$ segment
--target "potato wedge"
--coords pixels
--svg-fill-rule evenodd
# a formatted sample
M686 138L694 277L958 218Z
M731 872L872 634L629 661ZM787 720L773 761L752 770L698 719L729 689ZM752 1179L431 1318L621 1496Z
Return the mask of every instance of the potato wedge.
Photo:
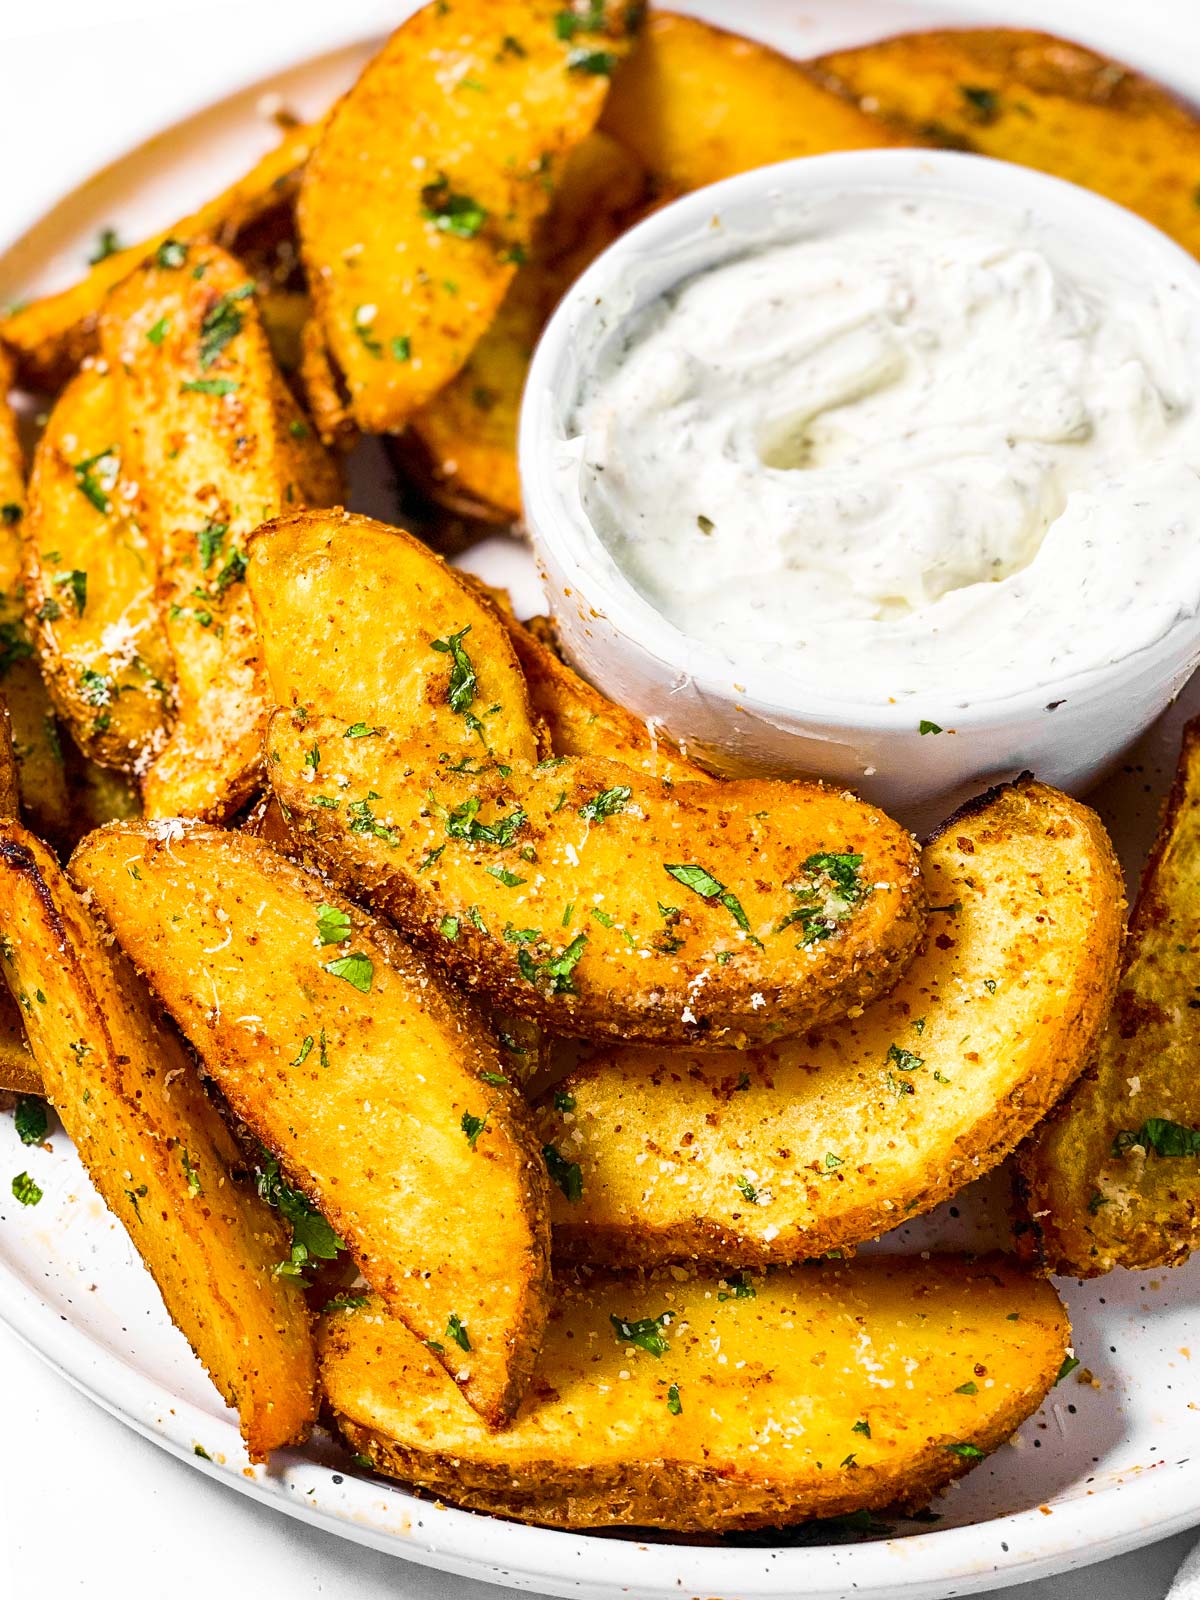
M41 1080L27 1042L20 1009L5 985L0 985L0 1091L20 1093L42 1093ZM0 817L16 819L19 813L19 794L18 773L7 710L0 701Z
M392 35L334 111L307 168L298 205L299 229L323 343L343 379L354 421L367 432L397 431L458 372L493 320L547 206L567 155L594 127L613 67L629 47L625 24L635 8L604 0L576 13L560 0L458 0L451 6L433 3L418 11Z
M1196 955L1200 947L1200 723L1197 719L1185 728L1178 770L1131 918L1114 1006L1087 1072L1021 1153L1019 1187L1031 1226L1022 1231L1023 1244L1052 1271L1087 1278L1120 1266L1140 1269L1181 1264L1200 1243L1200 1088L1194 1068L1200 1041Z
M1195 203L1196 175L1200 168L1200 118L1159 84L1081 45L1038 32L994 27L911 33L829 55L811 64L811 70L852 104L866 107L903 142L930 142L973 151L1039 169L1089 188L1139 213L1195 253L1200 255L1200 210Z
M344 720L345 729L371 727L384 709L404 730L406 741L425 750L429 763L535 762L541 754L524 680L505 626L469 583L411 535L361 516L340 512L281 518L256 532L246 581L255 606L270 689L275 704Z
M135 772L144 770L167 739L175 670L156 604L157 563L138 520L137 487L121 476L120 429L113 378L95 366L87 366L71 381L54 407L35 454L22 533L25 555L27 622L54 705L82 751L100 763Z
M821 1033L715 1061L672 1050L625 1049L593 1059L562 1081L540 1106L538 1126L559 1183L551 1201L556 1250L568 1258L628 1266L693 1257L716 1264L793 1262L865 1241L945 1199L1002 1160L1050 1109L1084 1066L1111 1001L1121 944L1121 874L1103 827L1090 809L1041 784L1025 781L993 792L954 816L924 851L922 869L929 899L946 909L931 915L923 949L888 997Z
M643 166L613 138L594 131L568 155L561 183L537 231L528 263L519 269L492 322L457 375L412 419L411 432L420 444L426 467L424 475L435 498L449 497L453 510L472 504L476 514L497 522L518 519L522 504L516 457L517 423L529 361L542 328L563 293L596 255L621 233L646 189Z
M22 803L40 833L58 843L70 835L70 808L58 730L51 701L33 657L34 651L24 621L24 588L20 526L26 510L24 459L9 395L13 382L12 361L0 346L0 690L8 709Z
M764 1278L666 1275L650 1278L597 1276L559 1281L537 1382L509 1429L489 1434L412 1335L376 1302L322 1318L321 1365L325 1394L340 1432L376 1469L468 1507L554 1527L632 1525L701 1533L771 1526L897 1503L914 1509L1007 1437L1040 1405L1060 1369L1070 1330L1055 1292L1002 1259L880 1257L775 1272Z
M669 198L748 170L800 156L920 141L897 139L883 124L816 82L805 67L764 46L691 17L660 11L650 15L637 48L616 73L599 125L641 160L656 192Z
M97 931L49 852L13 821L0 821L0 896L5 934L3 977L23 1008L35 1059L49 1096L104 1201L126 1229L161 1291L167 1307L226 1400L238 1410L248 1450L254 1460L305 1437L316 1413L315 1367L309 1319L303 1296L272 1270L288 1256L287 1233L249 1187L233 1177L243 1166L237 1146L205 1093L183 1044L157 1022L156 1009L126 961Z
M215 246L171 244L110 295L101 323L102 346L115 383L127 471L139 486L147 535L158 560L164 625L176 669L178 712L170 737L143 777L146 814L225 818L251 797L260 781L265 697L256 633L243 579L247 535L287 505L336 500L340 483L271 359L249 282L238 262Z
M112 253L93 266L84 279L58 293L40 297L0 321L0 342L14 352L22 381L33 389L57 390L86 357L96 352L98 322L104 298L167 240L213 239L223 245L234 245L239 233L297 191L300 173L320 133L321 124L293 126L245 175L196 211L141 243Z
M85 841L72 860L72 875L90 892L128 956L145 973L239 1116L277 1157L288 1179L318 1207L394 1314L427 1342L480 1414L496 1425L509 1417L528 1384L542 1336L548 1302L548 1184L526 1111L506 1079L495 1047L473 1010L385 928L258 840L178 823L108 827Z
M531 706L546 728L552 753L556 756L593 756L617 761L657 778L672 781L710 781L710 775L680 754L665 735L605 697L563 661L539 635L536 624L547 625L547 619L532 619L533 627L508 618L509 635L527 683Z
M668 785L610 761L563 757L537 767L515 764L463 771L419 762L412 746L390 736L390 707L372 710L377 733L349 740L341 720L274 714L268 738L270 780L307 852L327 872L430 948L458 981L559 1036L690 1043L720 1049L782 1037L843 1014L892 987L916 947L924 922L924 899L912 836L864 802L813 783L738 782Z

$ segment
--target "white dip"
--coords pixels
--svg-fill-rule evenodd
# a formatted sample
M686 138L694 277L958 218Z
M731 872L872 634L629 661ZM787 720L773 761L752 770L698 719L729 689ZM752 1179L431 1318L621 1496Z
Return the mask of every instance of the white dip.
M632 586L688 636L831 696L884 700L922 693L958 704L1051 685L1149 645L1200 602L1200 365L1183 295L1168 285L1131 279L1085 241L1063 242L1015 214L945 198L859 193L818 204L784 242L764 243L697 275L638 315L590 378L569 421L568 467L588 522Z

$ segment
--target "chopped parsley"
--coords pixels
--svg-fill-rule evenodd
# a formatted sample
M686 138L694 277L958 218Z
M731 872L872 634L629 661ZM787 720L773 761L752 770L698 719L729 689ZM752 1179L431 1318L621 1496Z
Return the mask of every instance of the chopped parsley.
M668 1413L676 1417L682 1413L682 1404L678 1384L671 1384L668 1389L666 1402Z
M563 1113L569 1113L575 1111L577 1102L575 1096L566 1091L556 1091L553 1098L553 1103L556 1110Z
M983 124L990 124L998 119L1000 112L999 97L995 90L986 87L964 84L960 84L959 90L967 110L974 121Z
M1059 1384L1080 1366L1080 1359L1072 1355L1066 1355L1055 1379L1055 1385Z
M735 1180L735 1185L745 1200L753 1204L758 1202L758 1191L748 1176L743 1175Z
M934 722L927 719L921 719L919 723L919 732L920 736L941 734L944 731L942 727Z
M161 243L155 253L155 262L158 267L167 270L178 270L186 263L188 252L188 246L174 239L168 238Z
M610 1314L610 1321L618 1343L632 1345L658 1358L667 1353L670 1347L662 1332L676 1313L667 1309L657 1317L629 1320Z
M921 1069L924 1065L924 1058L904 1049L894 1043L889 1046L886 1060L902 1072L911 1072Z
M344 738L359 738L377 736L380 730L363 722L355 722L347 727L343 735Z
M373 976L373 962L362 952L354 952L324 965L324 969L332 975L342 979L364 994L370 992Z
M207 571L216 557L221 551L224 540L228 530L228 524L216 522L210 519L196 534L202 568Z
M1164 1159L1200 1155L1200 1128L1186 1126L1166 1119L1149 1118L1136 1130L1120 1130L1114 1138L1112 1152L1115 1157L1124 1156L1132 1147L1139 1147Z
M983 1459L986 1453L974 1444L967 1442L955 1442L944 1445L944 1449L965 1459L975 1460Z
M493 876L505 887L514 887L522 885L526 882L525 878L513 873L502 866L493 865L485 868L487 874Z
M756 1297L756 1291L746 1272L742 1272L735 1274L727 1274L723 1281L727 1287L718 1291L717 1298L718 1302L734 1299L748 1299Z
M322 946L343 943L349 939L351 931L351 920L348 914L338 908L322 904L317 907L316 917L319 942Z
M862 1435L869 1439L871 1438L871 1430L869 1421L863 1419L856 1422L853 1426L851 1432Z
M481 204L469 195L452 191L447 175L441 174L436 181L423 187L421 191L422 216L439 230L458 238L467 239L476 237L484 227L488 213Z
M120 451L114 444L73 465L73 471L76 485L93 506L105 516L112 511L111 493L115 487L120 467Z
M43 1192L41 1188L28 1173L23 1172L12 1179L12 1194L24 1206L32 1206L38 1204L43 1197Z
M631 799L632 791L628 785L618 785L599 792L577 809L579 814L587 822L599 822L624 810Z
M189 1193L194 1197L202 1196L203 1190L198 1170L192 1159L189 1151L185 1147L181 1156L181 1163L185 1176Z
M303 1064L312 1050L314 1045L314 1039L312 1035L307 1035L303 1040L297 1056L289 1065L297 1067Z
M806 877L787 886L797 904L782 919L775 931L780 932L793 925L798 925L801 933L799 949L831 938L850 917L866 892L861 882L862 855L854 852L817 852L807 858L801 867Z
M449 915L445 915L438 924L438 931L448 942L456 942L459 936L460 928L459 918Z
M549 1176L570 1203L575 1204L581 1199L583 1190L581 1169L578 1163L571 1162L564 1158L553 1144L543 1145L543 1155Z
M479 1117L465 1111L462 1116L460 1125L463 1132L471 1149L475 1149L478 1140L487 1125L487 1116Z
M180 387L180 393L197 393L221 397L226 396L236 391L239 386L238 381L222 378L184 381Z
M477 818L481 803L478 797L472 796L445 813L445 830L448 837L470 843L481 843L503 848L511 845L516 835L527 821L527 814L519 808L494 824L480 823ZM436 806L436 802L430 794L430 801Z
M55 577L54 582L56 587L70 590L76 615L82 617L86 608L88 582L87 573L77 568Z
M89 265L97 265L111 256L118 253L123 247L114 228L107 226L100 230L95 244L87 259Z
M453 711L462 714L467 713L473 703L478 686L478 680L470 657L461 642L472 629L469 624L457 633L431 641L431 648L440 653L451 655L453 661L447 695L447 701Z
M472 1348L466 1328L456 1313L451 1313L447 1325L445 1336L450 1339L461 1349L469 1352Z
M406 335L398 335L392 337L389 344L390 351L393 359L400 363L408 362L411 358L411 338Z
M256 1188L261 1200L276 1210L291 1225L293 1234L289 1259L275 1267L276 1275L303 1279L306 1266L311 1259L333 1260L343 1246L324 1217L301 1192L291 1187L283 1177L278 1161L263 1150L263 1160L256 1173Z
M617 63L617 58L613 51L580 47L571 50L567 59L567 70L593 76L611 76Z
M16 502L6 502L0 506L0 524L10 527L15 526L22 521L23 511L21 505Z
M48 1123L47 1110L45 1101L35 1096L21 1095L17 1097L14 1115L14 1127L22 1144L27 1145L39 1144L46 1138Z
M377 820L371 809L370 800L380 798L372 790L367 798L349 803L347 807L348 825L351 832L361 834L369 834L394 847L400 843L400 837L396 830Z
M370 354L377 359L383 359L383 346L370 330L378 308L372 304L355 307L352 320L354 330L360 341Z
M157 320L147 332L146 338L154 346L161 346L170 330L171 324L170 318L164 315Z
M248 282L222 294L207 311L201 322L199 349L199 363L202 371L207 371L242 329L244 319L238 304L254 294L254 283Z
M739 899L702 866L695 864L664 864L664 869L669 876L707 901L715 901L722 905L733 917L739 928L746 932L750 932L750 924Z
M972 1396L978 1394L978 1386L973 1380L969 1380L956 1388L954 1392L958 1394Z
M572 974L585 950L588 940L587 933L580 933L562 950L540 961L535 961L523 940L512 939L507 929L504 936L519 944L518 955L518 967L522 976L536 987L545 986L547 993L552 996L576 993Z

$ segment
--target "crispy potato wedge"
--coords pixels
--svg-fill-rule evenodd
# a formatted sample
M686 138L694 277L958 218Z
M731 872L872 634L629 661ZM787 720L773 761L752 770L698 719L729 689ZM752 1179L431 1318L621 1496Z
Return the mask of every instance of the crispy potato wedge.
M124 958L104 940L49 853L13 821L0 821L0 897L6 941L3 977L21 1004L44 1087L107 1206L121 1220L163 1295L164 1302L226 1400L238 1410L248 1450L255 1460L306 1436L316 1412L315 1367L309 1319L302 1294L272 1271L288 1254L287 1233L249 1187L233 1179L242 1164L236 1144L209 1100L182 1043L160 1025L149 997Z
M753 168L801 156L918 141L897 139L884 125L815 81L804 66L747 39L692 18L664 11L651 14L637 48L617 71L599 125L641 160L657 193L671 197Z
M223 245L234 245L240 232L296 193L300 173L320 133L321 124L295 126L243 176L198 210L137 245L114 252L96 264L82 280L61 292L38 298L0 321L0 341L15 354L23 383L35 389L56 390L97 346L98 321L105 297L168 240L213 239Z
M271 694L276 705L343 719L345 728L369 728L383 714L403 728L406 741L425 750L430 765L495 761L535 762L541 753L524 679L504 623L468 582L412 536L361 516L337 511L282 518L260 529L253 540L247 582L256 611ZM449 642L457 637L469 666L462 669Z
M610 761L567 757L539 767L515 764L464 772L414 761L414 747L389 736L390 707L373 711L381 729L371 738L347 739L340 720L275 713L268 736L270 780L307 852L327 872L430 948L460 982L558 1035L730 1047L782 1037L841 1015L892 987L914 950L924 925L924 899L912 837L876 809L816 783L739 782L668 785Z
M1185 729L1178 770L1132 914L1114 1006L1087 1072L1023 1151L1018 1184L1031 1225L1022 1231L1022 1242L1053 1271L1086 1278L1120 1266L1138 1269L1180 1264L1200 1242L1200 1087L1195 1068L1200 1042L1196 956L1200 948L1200 720Z
M0 817L18 818L20 808L19 776L13 743L10 720L7 707L0 698Z
M109 297L102 320L101 340L116 389L127 471L139 487L147 535L158 560L164 625L176 669L178 714L170 737L143 777L146 814L225 818L251 797L260 782L266 703L256 632L243 580L247 535L286 505L332 502L339 493L339 478L302 417L271 358L249 281L239 263L214 245L170 246L124 281Z
M1070 1332L1054 1290L1000 1259L878 1257L775 1272L753 1282L746 1276L587 1277L559 1282L536 1384L509 1429L491 1434L468 1409L438 1364L378 1302L323 1318L320 1367L327 1401L342 1435L378 1469L467 1507L555 1527L630 1525L694 1532L757 1528L898 1503L914 1509L1007 1437L1036 1409L1056 1379Z
M178 823L113 826L91 836L73 857L72 874L92 895L126 953L146 974L237 1114L277 1157L289 1180L320 1209L393 1313L430 1346L480 1414L496 1425L510 1416L529 1382L540 1343L548 1302L548 1183L526 1110L506 1079L495 1046L474 1011L384 927L359 910L333 898L323 884L257 840Z
M367 432L397 431L458 372L493 320L561 175L566 156L592 129L600 112L612 68L629 47L625 24L634 8L603 0L577 16L559 0L457 0L454 5L428 4L400 26L335 109L305 172L298 208L299 228L322 341L344 381L353 420Z
M459 373L412 419L411 430L421 447L431 494L449 500L455 511L469 503L476 514L501 523L519 518L522 504L516 457L518 416L528 365L541 330L561 295L593 258L619 235L645 191L645 176L641 164L614 139L594 131L568 155L561 183L537 231L529 262L518 271L490 326L476 345Z
M532 619L532 625L521 624L509 616L507 629L528 687L531 706L546 728L552 753L557 756L595 756L617 761L659 779L674 781L710 781L710 775L684 758L666 736L609 700L565 663L539 634L539 626L548 626L547 619Z
M570 1258L625 1266L693 1257L719 1264L793 1262L858 1243L934 1206L1000 1162L1040 1120L1082 1069L1111 1002L1121 944L1121 874L1103 827L1090 809L1041 784L1025 781L993 792L956 815L925 849L921 869L931 901L954 910L931 914L923 948L889 996L832 1028L715 1062L676 1050L625 1049L593 1059L562 1081L540 1106L538 1125L560 1180L552 1201L556 1250Z
M969 150L1043 170L1101 193L1145 217L1194 253L1200 254L1200 211L1195 202L1196 174L1200 169L1200 118L1165 89L1118 63L1080 45L1043 33L1014 29L975 28L912 33L825 56L810 69L851 104L866 107L903 142L931 142Z
M157 562L139 523L136 486L121 477L121 435L112 377L91 365L78 372L55 404L35 454L22 533L25 553L27 622L51 698L81 750L99 763L134 772L143 771L166 740L175 669L156 604Z
M8 354L0 347L0 693L7 705L23 806L40 833L60 843L70 832L70 805L57 726L52 705L34 658L34 651L24 622L24 589L20 527L26 508L23 453L9 396L13 381L13 366Z
M6 986L0 984L0 1091L20 1093L42 1093L41 1079L29 1049L19 1007ZM18 773L7 710L0 701L0 817L16 819L20 803Z

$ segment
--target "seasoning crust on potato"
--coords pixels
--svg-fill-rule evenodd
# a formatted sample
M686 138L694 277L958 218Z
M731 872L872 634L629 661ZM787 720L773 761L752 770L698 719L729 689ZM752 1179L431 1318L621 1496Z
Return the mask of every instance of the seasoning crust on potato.
M559 1182L552 1196L556 1252L580 1260L636 1265L693 1257L718 1263L787 1263L857 1244L935 1205L996 1165L1052 1107L1084 1065L1111 1001L1120 946L1121 878L1109 841L1093 812L1057 792L1024 780L963 809L925 849L921 868L933 909L921 949L891 994L854 1016L779 1045L707 1059L675 1049L621 1049L595 1058L557 1084L539 1106L542 1141L556 1151Z

